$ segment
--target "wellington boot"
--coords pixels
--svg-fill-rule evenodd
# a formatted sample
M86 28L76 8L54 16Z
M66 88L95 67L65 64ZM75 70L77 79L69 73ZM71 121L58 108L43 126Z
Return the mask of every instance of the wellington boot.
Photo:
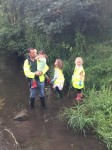
M45 98L44 97L40 97L41 106L45 108L46 107L45 102Z
M78 93L76 98L75 99L75 100L80 101L81 99L81 93Z
M30 107L33 108L34 108L35 104L35 98L30 98Z
M35 80L31 82L33 83L32 84L31 88L36 88L37 86L37 84Z

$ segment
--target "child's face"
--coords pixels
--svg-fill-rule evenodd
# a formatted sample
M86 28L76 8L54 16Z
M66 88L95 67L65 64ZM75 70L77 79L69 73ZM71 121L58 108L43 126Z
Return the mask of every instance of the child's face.
M82 61L79 59L76 60L76 65L79 66L83 65L82 64Z
M44 56L45 55L39 54L38 53L39 58L43 58Z
M58 62L57 63L57 59L54 64L54 66L57 66Z

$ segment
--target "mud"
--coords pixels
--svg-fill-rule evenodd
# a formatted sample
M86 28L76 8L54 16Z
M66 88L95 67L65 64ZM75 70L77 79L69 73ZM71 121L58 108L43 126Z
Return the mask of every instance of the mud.
M49 86L50 85L46 85L46 98L47 108L42 110L38 96L38 92L37 95L35 110L31 110L28 103L29 95L28 83L26 78L24 76L22 69L22 65L21 61L14 57L9 58L11 59L4 59L0 60L2 63L0 67L0 99L4 99L4 105L0 113L0 150L7 150L11 149L12 150L107 150L106 146L101 142L92 134L87 134L86 138L81 134L76 134L73 130L68 127L66 122L61 122L58 117L63 107L70 107L74 105L73 99L72 97L68 99L65 97L61 100L57 98L55 94ZM13 119L16 114L25 109L29 112L29 120L20 122Z

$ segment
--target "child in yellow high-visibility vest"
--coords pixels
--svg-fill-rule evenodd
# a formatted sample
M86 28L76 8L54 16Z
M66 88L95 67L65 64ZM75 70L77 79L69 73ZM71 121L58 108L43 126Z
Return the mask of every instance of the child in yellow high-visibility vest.
M82 90L84 87L85 72L83 66L83 59L81 57L77 57L75 60L75 67L74 72L72 76L72 83L73 87L77 90L77 95L75 99L76 100L81 100L82 98Z
M54 77L51 81L51 82L53 85L53 87L58 94L59 94L60 98L62 98L62 91L64 84L65 79L63 73L62 68L63 70L63 63L61 59L56 59L55 63L54 64L55 68L54 69Z
M35 60L38 60L37 67L37 71L41 72L42 74L42 70L45 68L46 64L46 60L47 56L44 51L45 50L41 50L38 52L38 56L37 54L37 50L35 48L36 55ZM37 84L35 79L36 78L32 79L32 84L31 88L36 88L37 86Z
M37 70L41 72L42 72L43 69L46 65L46 61L47 55L46 55L44 50L40 50L38 53L38 54L35 59L38 60Z

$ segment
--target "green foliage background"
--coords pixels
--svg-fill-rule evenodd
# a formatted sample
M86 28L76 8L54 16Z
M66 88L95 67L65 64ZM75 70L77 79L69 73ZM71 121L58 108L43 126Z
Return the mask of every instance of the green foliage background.
M15 0L1 0L0 3L0 53L11 54L16 53L19 55L24 55L27 48L32 47L36 48L37 50L41 49L45 50L48 56L48 64L51 68L51 73L52 71L53 65L56 58L61 58L64 62L64 66L63 70L66 80L65 85L65 89L68 90L73 72L74 66L74 61L76 57L81 56L84 61L84 67L86 72L85 87L85 95L87 95L87 99L82 106L76 106L76 110L72 109L65 111L65 117L69 120L68 122L74 129L84 131L85 127L90 127L94 128L95 132L102 138L107 145L110 150L112 147L112 134L110 131L112 122L111 121L112 113L110 107L107 106L111 104L112 95L106 96L108 92L112 93L112 27L112 0L57 0ZM95 105L99 107L95 107L96 112L92 109L91 113L85 115L85 110L86 106L89 109ZM107 113L108 118L105 118L105 113ZM74 119L76 120L76 124L74 124ZM103 127L100 126L103 121ZM105 86L105 90L101 88ZM101 119L101 122L97 121ZM106 107L105 109L101 107ZM99 92L101 95L100 97Z

